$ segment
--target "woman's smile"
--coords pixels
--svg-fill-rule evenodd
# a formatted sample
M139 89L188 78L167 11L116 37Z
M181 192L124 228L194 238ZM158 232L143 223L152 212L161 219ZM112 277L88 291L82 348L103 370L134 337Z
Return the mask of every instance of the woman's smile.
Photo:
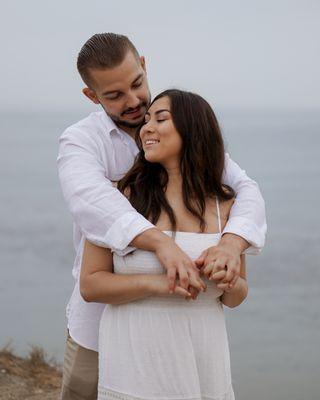
M166 167L172 168L172 164L179 164L180 156L182 145L182 139L175 126L172 117L170 100L168 96L165 96L157 100L152 104L146 113L145 118L145 122L140 131L140 137L146 160L150 162L159 163Z
M160 143L160 140L154 139L148 139L144 141L144 146L146 147L150 147L159 143Z

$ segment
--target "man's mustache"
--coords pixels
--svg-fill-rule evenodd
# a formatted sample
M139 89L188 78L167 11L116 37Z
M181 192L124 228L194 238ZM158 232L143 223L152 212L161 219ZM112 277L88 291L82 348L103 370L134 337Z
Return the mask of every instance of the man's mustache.
M121 113L121 117L122 116L126 114L139 109L139 110L144 107L146 108L147 107L147 103L146 102L142 102L142 103L137 106L138 107L133 108L129 108L125 110Z

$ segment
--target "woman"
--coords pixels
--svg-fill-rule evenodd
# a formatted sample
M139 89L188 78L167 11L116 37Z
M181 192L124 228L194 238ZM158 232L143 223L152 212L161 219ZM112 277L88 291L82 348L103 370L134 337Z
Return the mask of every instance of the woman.
M231 381L229 353L222 303L231 307L239 305L247 295L244 258L242 262L240 278L231 290L224 280L227 271L214 272L212 264L202 270L207 288L194 302L186 302L184 298L197 297L196 289L185 290L177 284L173 294L169 293L164 270L153 253L140 250L123 257L113 255L114 276L112 276L112 257L110 252L87 242L84 252L80 284L82 294L86 300L107 303L100 325L99 352L99 399L189 399L234 400ZM196 259L208 247L218 243L232 204L234 192L221 183L224 164L224 146L220 130L214 114L208 103L198 95L176 90L168 90L157 96L151 104L137 140L140 151L133 167L119 184L119 189L126 194L136 209L169 235L173 235L178 244L191 258ZM194 286L198 291L204 289L194 282Z

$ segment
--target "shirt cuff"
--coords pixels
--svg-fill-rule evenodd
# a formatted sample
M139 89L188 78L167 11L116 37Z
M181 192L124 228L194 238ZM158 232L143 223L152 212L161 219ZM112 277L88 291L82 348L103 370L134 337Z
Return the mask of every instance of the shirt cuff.
M129 245L135 237L149 229L154 228L154 225L137 212L133 211L134 212L128 212L121 217L116 220L108 231L105 238L105 242L110 243L110 249L120 256L125 255L135 250L135 248L130 246Z
M227 223L223 231L223 234L229 233L238 235L250 243L250 247L245 250L243 254L258 255L264 246L265 241L266 225L260 228L253 224L251 220L250 221L244 218L239 217L235 218L231 218Z

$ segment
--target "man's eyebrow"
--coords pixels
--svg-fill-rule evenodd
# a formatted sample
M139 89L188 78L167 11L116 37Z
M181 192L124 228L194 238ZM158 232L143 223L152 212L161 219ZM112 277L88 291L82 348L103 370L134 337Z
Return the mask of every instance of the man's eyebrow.
M119 90L115 90L111 91L106 91L102 93L102 96L105 96L110 94L119 93Z
M134 84L143 77L143 73L140 73L136 79L134 80L132 84Z
M105 96L110 94L119 93L119 90L115 90L111 91L106 91L102 93L102 96ZM143 77L143 73L142 73L138 75L132 83L133 84L134 84Z

